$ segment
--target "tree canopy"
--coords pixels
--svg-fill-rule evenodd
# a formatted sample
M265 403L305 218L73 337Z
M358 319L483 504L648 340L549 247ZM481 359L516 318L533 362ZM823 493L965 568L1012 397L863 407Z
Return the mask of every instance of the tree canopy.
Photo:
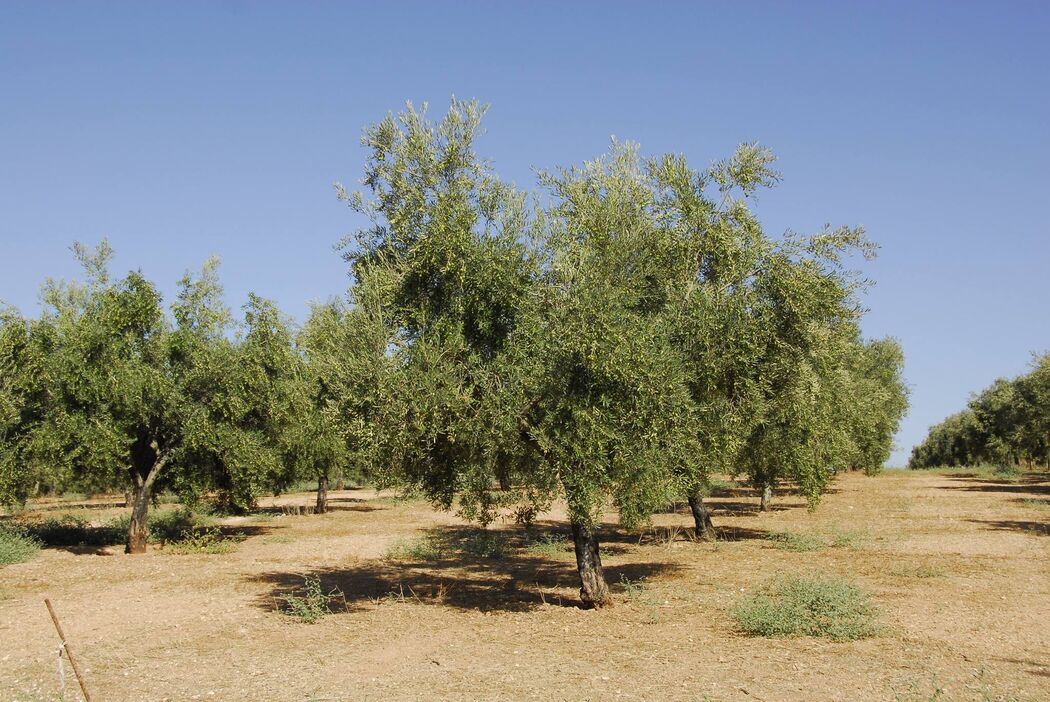
M1034 355L1029 372L1013 379L999 378L987 388L972 397L966 408L932 427L924 441L913 449L909 464L910 468L927 468L945 466L973 466L988 464L1004 467L1039 463L1050 466L1050 354Z
M86 282L48 282L44 288L45 311L30 321L9 310L0 315L0 498L17 502L39 489L128 489L134 496L128 551L144 550L149 499L159 489L172 489L190 501L212 492L230 508L247 510L261 493L283 491L301 478L318 481L317 512L325 512L329 479L353 475L383 486L420 492L437 505L484 524L510 512L526 523L560 499L568 507L584 604L599 606L608 600L598 540L603 514L612 509L627 528L643 524L672 501L688 498L702 537L712 526L702 498L715 473L745 476L767 499L777 485L789 485L816 504L836 471L880 469L907 403L902 350L894 339L864 340L860 328L865 280L849 265L875 251L860 227L825 228L813 235L768 236L753 210L756 193L779 182L772 151L745 143L728 159L697 170L678 154L644 158L637 145L613 141L608 154L583 164L539 172L539 192L528 194L503 181L476 152L485 106L456 100L437 123L412 105L366 129L363 193L336 186L339 197L371 223L339 245L351 273L346 298L315 305L300 330L267 299L250 294L239 323L225 303L215 259L184 278L169 310L141 271L110 279L110 247L77 248ZM983 422L1013 426L994 397L974 409ZM1044 388L1036 382L1010 389L1010 397L1041 398Z

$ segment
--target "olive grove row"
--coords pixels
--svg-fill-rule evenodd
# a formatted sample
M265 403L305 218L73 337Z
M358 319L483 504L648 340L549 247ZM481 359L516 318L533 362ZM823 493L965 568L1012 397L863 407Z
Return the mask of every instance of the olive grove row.
M240 509L305 477L318 480L321 511L329 478L354 473L377 485L421 492L436 504L483 523L510 512L526 521L563 499L572 525L584 604L599 606L609 598L597 545L600 514L612 506L625 526L639 525L672 500L689 500L701 538L711 533L703 496L713 474L744 475L767 500L776 484L790 485L815 504L838 470L879 470L907 404L901 348L893 339L865 341L860 334L864 281L849 265L875 251L859 228L827 228L812 236L769 237L750 209L754 194L778 181L769 150L745 144L729 159L696 171L680 155L642 158L634 145L614 142L610 154L581 166L539 173L540 193L527 194L500 180L474 150L484 109L475 102L455 102L437 124L413 106L366 129L363 140L368 153L363 192L336 191L372 224L340 245L352 278L346 299L317 306L299 330L265 299L251 295L238 322L225 304L214 260L183 280L169 308L139 271L111 278L108 246L74 248L85 269L84 281L45 283L42 314L29 320L8 309L0 320L0 498L12 504L42 491L125 489L133 508L127 551L145 551L150 498L163 488L192 501L211 494Z
M1003 467L1039 464L1050 466L1050 353L1034 357L1029 372L1013 379L999 378L992 385L972 397L966 408L930 428L927 438L913 449L909 464L909 468L928 468L946 466L972 466L990 464Z

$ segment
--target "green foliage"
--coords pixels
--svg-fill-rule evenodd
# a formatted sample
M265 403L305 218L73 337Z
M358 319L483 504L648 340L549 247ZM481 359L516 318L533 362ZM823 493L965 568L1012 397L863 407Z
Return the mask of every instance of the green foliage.
M319 578L311 576L305 576L302 595L292 594L284 596L285 607L283 611L288 615L299 619L302 623L313 624L331 612L330 605L332 598L342 597L342 593L336 588L326 594L323 590Z
M436 561L445 558L450 551L446 540L431 536L399 541L387 549L384 557L389 560L398 561Z
M167 544L165 551L172 554L181 555L212 554L223 554L231 552L235 549L235 540L224 537L220 530L216 528L210 528L201 530L184 532L180 538Z
M793 577L771 583L758 593L747 598L736 607L733 614L741 630L752 635L771 637L805 636L826 638L836 641L848 641L874 636L877 632L876 615L867 595L848 583L834 577Z
M177 509L158 512L150 518L149 526L151 538L163 542L175 542L181 540L188 534L192 533L195 528L201 526L200 517L187 509Z
M72 488L89 492L129 490L143 514L153 493L171 489L192 505L207 490L217 490L227 503L242 511L251 507L260 492L278 490L291 479L287 455L300 455L303 443L288 439L299 412L292 400L301 360L293 348L289 326L272 303L251 294L245 309L244 336L238 338L222 296L215 259L209 259L198 275L185 275L168 318L156 287L136 271L112 281L107 267L113 252L105 241L96 249L73 246L86 275L86 282L47 281L42 292L44 311L37 320L24 320L9 311L0 316L0 484L0 501L9 504L23 501L34 483L56 492ZM52 536L61 542L77 539L74 525L55 525Z
M647 586L643 578L632 580L626 576L621 574L620 584L625 595L630 599L638 599L645 593Z
M972 397L966 409L931 427L925 441L913 448L908 468L916 469L960 466L973 468L989 462L1007 473L1019 473L1023 464L1050 464L1050 354L1033 357L1030 372L1012 380L1001 378L980 393Z
M572 551L572 544L567 541L564 537L557 534L545 533L527 540L524 547L524 552L529 555L552 559L563 558L567 553Z
M855 549L861 547L870 539L870 535L866 531L855 529L833 529L831 533L831 546L835 548L844 548Z
M509 548L506 535L499 532L484 530L473 531L458 545L465 555L480 559L503 560Z
M824 547L823 541L816 536L787 531L782 532L774 532L769 534L768 538L777 549L798 552L806 552L819 550Z
M30 561L36 556L40 549L40 542L25 529L19 525L7 523L0 523L0 565L6 565Z

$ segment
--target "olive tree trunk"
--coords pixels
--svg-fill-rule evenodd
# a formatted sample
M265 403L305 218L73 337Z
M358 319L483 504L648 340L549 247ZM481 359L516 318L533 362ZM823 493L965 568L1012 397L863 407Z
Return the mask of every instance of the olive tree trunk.
M167 460L167 456L162 455L155 440L150 445L153 457L153 461L144 475L142 470L133 470L135 486L131 496L132 500L132 513L125 548L125 554L141 554L146 552L148 537L148 512L154 483L160 474Z
M579 522L572 522L572 528L577 566L581 581L580 597L584 606L596 608L601 607L610 603L609 592L605 578L600 557L598 541L596 531L589 526Z
M710 512L704 504L701 494L698 491L691 494L688 498L689 505L694 519L695 527L695 534L696 538L707 541L711 541L715 540L716 536L711 517Z
M318 479L317 499L316 502L315 513L320 514L328 513L328 495L329 479L326 475Z
M132 554L140 554L146 552L148 536L148 511L151 495L151 486L147 486L144 481L140 481L132 493L132 511L125 549L125 553Z
M771 509L773 498L773 487L771 483L765 483L762 487L762 491L760 505L760 511L766 512Z

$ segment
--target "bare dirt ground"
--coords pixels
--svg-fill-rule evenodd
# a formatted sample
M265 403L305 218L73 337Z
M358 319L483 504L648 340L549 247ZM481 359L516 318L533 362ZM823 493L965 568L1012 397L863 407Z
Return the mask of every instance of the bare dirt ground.
M578 610L572 551L523 549L524 531L511 523L489 527L504 533L510 545L501 558L445 556L423 563L399 562L383 557L395 544L431 533L462 540L473 533L460 519L417 502L399 502L366 490L336 492L328 515L268 515L228 521L248 534L232 554L174 555L156 547L146 556L124 556L119 549L46 549L32 562L0 568L0 700L58 700L57 639L42 599L52 599L98 700L689 700L1050 700L1050 475L1007 482L960 474L890 472L879 477L843 475L815 513L797 499L781 497L773 513L759 514L754 497L742 488L711 500L724 540L711 545L672 537L691 522L686 510L659 515L646 533L618 531L610 513L602 541L607 577L619 594L616 606L598 611ZM871 593L881 614L881 635L857 642L747 637L734 629L733 605L777 574L818 573L841 575ZM348 607L309 625L274 610L273 595L302 584L304 575L318 575L325 588L345 592ZM808 553L779 550L766 536L784 530L821 537L829 546ZM542 533L566 531L557 511L540 519ZM100 518L121 513L111 501L89 511ZM67 664L66 699L80 699ZM313 496L304 493L281 502L309 504Z

